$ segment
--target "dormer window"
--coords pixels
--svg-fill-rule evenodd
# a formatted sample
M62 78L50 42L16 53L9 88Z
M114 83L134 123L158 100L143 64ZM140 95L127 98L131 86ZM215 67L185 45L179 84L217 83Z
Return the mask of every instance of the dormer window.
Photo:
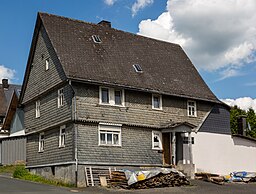
M142 73L143 72L141 66L138 64L134 64L133 66L136 72L138 73Z
M100 35L92 35L92 38L95 43L101 43L102 42L99 36Z

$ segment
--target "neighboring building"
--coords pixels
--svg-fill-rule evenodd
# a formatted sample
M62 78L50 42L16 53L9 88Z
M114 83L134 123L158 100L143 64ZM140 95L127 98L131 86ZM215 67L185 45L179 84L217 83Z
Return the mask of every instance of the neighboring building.
M1 127L0 150L0 164L5 165L15 164L19 162L25 163L26 157L26 141L24 129L24 114L22 108L18 105L19 100L19 96L21 88L21 86L17 85L9 84L7 79L3 79L0 87L1 121Z
M66 181L76 182L80 185L93 184L92 177L86 175L93 173L94 168L122 167L127 168L132 167L165 166L174 165L190 174L201 167L193 161L202 162L196 157L199 149L207 147L207 144L197 145L200 140L199 134L223 134L231 138L229 118L229 107L218 100L205 83L183 50L179 45L156 40L113 29L109 22L103 21L98 24L94 24L39 12L37 19L22 89L20 101L24 108L24 121L27 138L27 167L32 172L38 173L48 177L60 178Z
M21 90L21 86L20 85L10 84L8 83L8 79L2 79L2 84L0 84L0 138L8 136L10 131L5 128L4 130L3 125L3 124L6 117L7 112L12 99L13 94L14 92L18 92L18 94Z

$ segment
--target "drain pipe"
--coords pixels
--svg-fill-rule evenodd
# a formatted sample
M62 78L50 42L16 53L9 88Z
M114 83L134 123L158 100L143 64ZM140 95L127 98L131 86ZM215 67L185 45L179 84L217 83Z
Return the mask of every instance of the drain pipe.
M74 130L75 128L74 134L75 132L74 137L74 150L75 154L74 152L75 166L75 184L77 188L78 176L78 151L77 140L78 128L75 124L77 117L76 102L76 98L75 91L72 85L71 80L69 80L69 84L73 92L71 112L71 116L74 124Z

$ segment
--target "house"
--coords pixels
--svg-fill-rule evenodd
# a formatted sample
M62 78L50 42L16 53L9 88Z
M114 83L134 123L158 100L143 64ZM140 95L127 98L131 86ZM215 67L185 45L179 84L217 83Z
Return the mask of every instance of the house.
M18 162L25 161L26 159L26 141L24 129L23 118L23 110L19 106L18 102L19 96L21 89L20 85L9 84L7 79L3 79L0 87L1 121L0 152L0 164L4 165L8 165L15 164Z
M8 79L2 79L2 83L0 85L0 138L3 137L8 136L8 131L2 128L4 120L5 119L8 107L12 98L13 92L15 91L20 92L21 88L21 85L9 84Z
M200 157L201 149L207 149L207 142L203 141L212 134L225 135L231 139L229 116L229 107L218 100L203 80L183 50L179 45L165 42L125 32L112 28L110 22L103 21L98 24L94 24L45 13L39 13L37 19L26 69L20 98L20 102L24 108L24 122L27 139L27 167L31 172L40 174L47 177L54 177L83 186L94 185L99 169L110 171L114 168L132 168L160 166L176 166L192 176L207 160L207 156ZM217 140L212 143L216 144Z

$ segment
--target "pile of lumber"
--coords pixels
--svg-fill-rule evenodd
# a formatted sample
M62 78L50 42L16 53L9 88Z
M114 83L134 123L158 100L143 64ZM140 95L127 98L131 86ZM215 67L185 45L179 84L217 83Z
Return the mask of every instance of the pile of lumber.
M131 185L130 184L130 188L135 189L143 189L151 188L170 187L186 185L189 185L190 183L186 177L185 176L181 176L177 173L176 172L172 172L168 174L165 174L161 173L156 176L146 180L140 181Z
M169 187L180 186L185 185L189 185L190 183L188 179L184 176L180 176L179 173L175 172L171 172L167 174L165 174L161 173L155 176L148 179L142 180L137 182L133 184L128 186L127 181L125 177L125 173L123 172L112 172L111 175L111 179L110 181L112 186L115 187L123 188L128 189L145 189L150 188Z
M128 185L126 177L124 172L120 171L115 171L111 172L111 174L110 183L112 187L121 188L127 189L128 187Z
M223 185L225 180L224 177L216 174L206 173L203 172L199 173L195 173L195 179L200 180L201 180L217 184L219 185Z

